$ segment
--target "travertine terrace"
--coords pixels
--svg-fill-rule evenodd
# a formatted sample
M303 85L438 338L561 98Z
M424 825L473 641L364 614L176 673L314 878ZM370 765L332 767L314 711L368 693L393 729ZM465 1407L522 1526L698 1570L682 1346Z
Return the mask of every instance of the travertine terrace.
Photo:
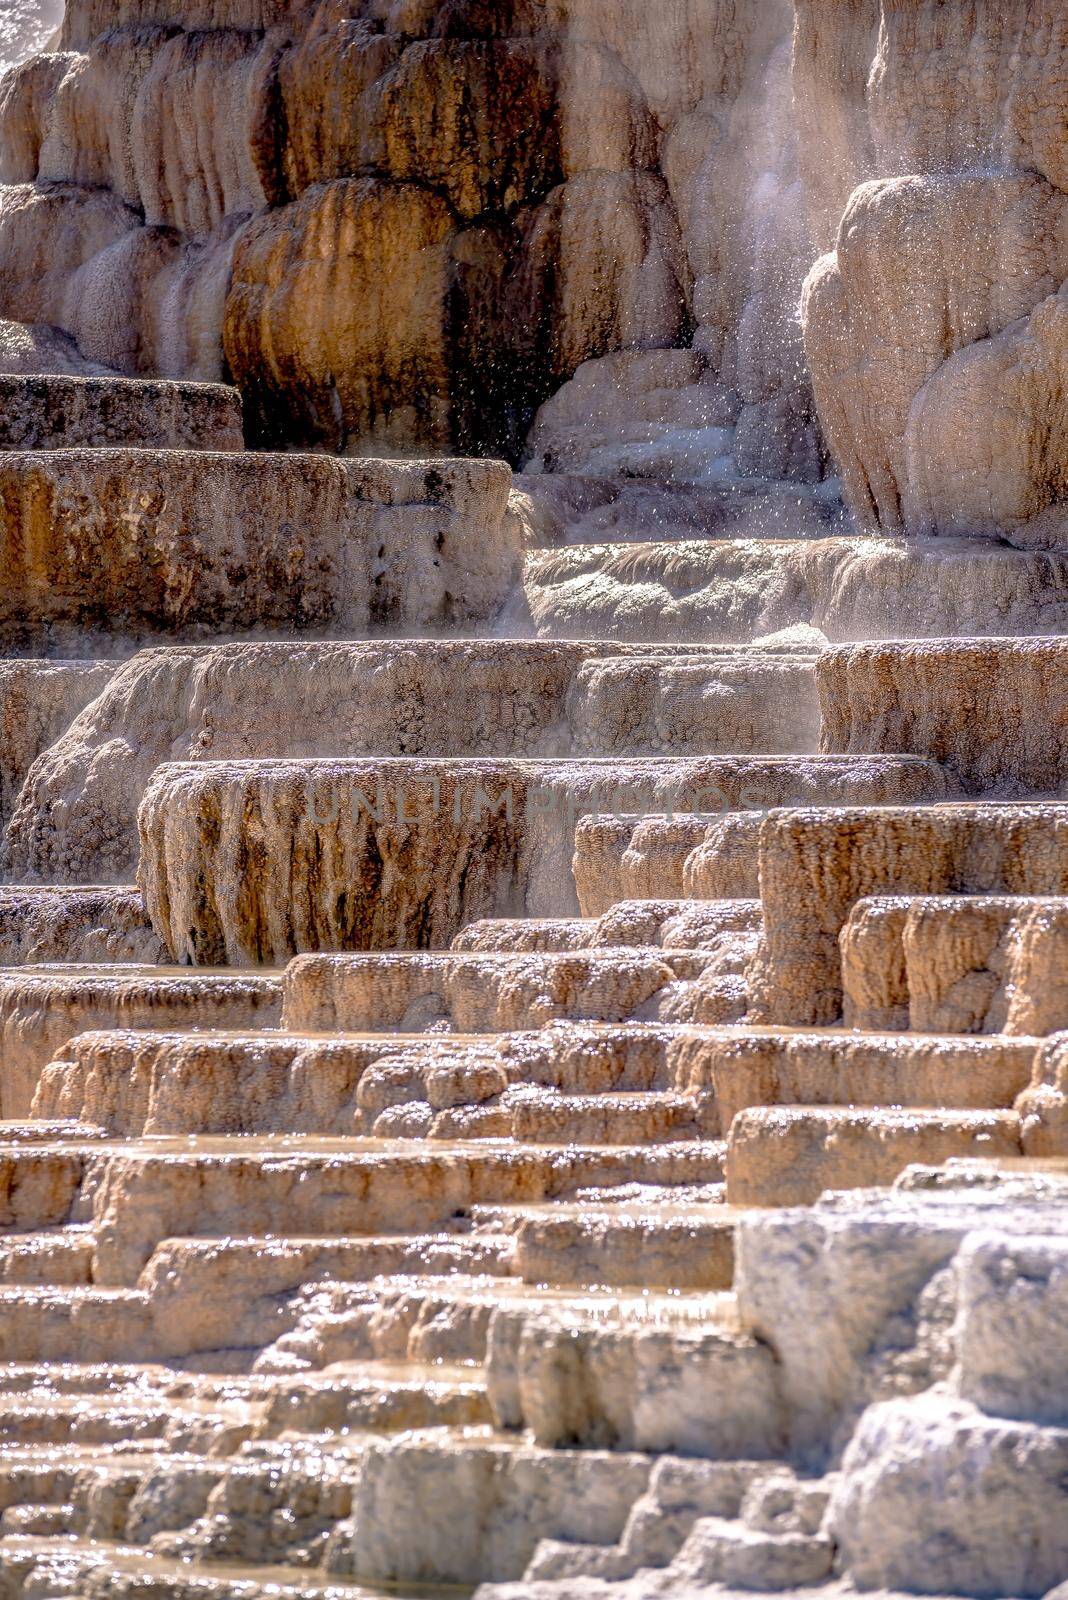
M1068 1600L1068 18L1061 0L75 0L1 4L0 319L0 1600L328 1600L478 1587L480 1600L622 1600L759 1593Z

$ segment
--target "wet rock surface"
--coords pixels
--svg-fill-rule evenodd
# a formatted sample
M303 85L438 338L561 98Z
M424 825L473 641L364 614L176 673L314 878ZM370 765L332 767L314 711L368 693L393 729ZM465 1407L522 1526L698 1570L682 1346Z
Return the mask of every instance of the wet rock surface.
M32 57L7 74L2 99L4 313L20 323L56 325L76 341L83 357L129 375L154 371L212 381L228 368L244 391L256 442L411 452L474 448L517 456L539 405L587 359L684 342L693 329L736 393L731 420L745 421L745 454L757 474L819 475L819 451L795 325L784 305L803 277L807 245L771 204L793 184L793 133L788 124L790 7L776 0L746 12L685 2L657 17L598 4L414 5L68 6L55 55ZM735 350L737 320L767 305L779 319L784 350L754 332ZM784 251L788 265L754 262L749 241L757 229ZM753 215L745 192L763 176L769 194ZM47 231L63 242L40 269L39 240Z
M0 1595L3 1600L313 1600L479 1586L480 1600L927 1593L969 1600L1052 1600L1068 1579L1065 1227L1068 1216L1068 856L1062 654L1068 594L1063 537L1064 25L1055 4L784 3L420 0L70 0L60 36L0 79L0 871ZM27 50L56 23L15 16Z

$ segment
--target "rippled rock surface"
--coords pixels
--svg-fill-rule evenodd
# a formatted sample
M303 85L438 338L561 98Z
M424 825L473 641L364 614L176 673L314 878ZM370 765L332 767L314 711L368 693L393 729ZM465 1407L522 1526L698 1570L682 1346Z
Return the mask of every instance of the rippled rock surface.
M0 999L0 1600L325 1600L478 1588L479 1600L630 1600L757 1593L1063 1600L1068 1589L1068 786L1063 679L1068 557L1061 545L1066 23L1057 6L892 0L506 0L70 0L59 36L44 8L0 18L0 183Z

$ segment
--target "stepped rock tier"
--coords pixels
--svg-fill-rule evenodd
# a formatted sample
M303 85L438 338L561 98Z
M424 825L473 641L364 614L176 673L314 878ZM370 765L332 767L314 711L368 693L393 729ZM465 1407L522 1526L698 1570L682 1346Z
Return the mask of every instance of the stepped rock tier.
M0 17L0 1600L361 1600L477 1590L477 1600L726 1600L746 1594L1068 1600L1068 17L1051 0L66 0L15 0Z

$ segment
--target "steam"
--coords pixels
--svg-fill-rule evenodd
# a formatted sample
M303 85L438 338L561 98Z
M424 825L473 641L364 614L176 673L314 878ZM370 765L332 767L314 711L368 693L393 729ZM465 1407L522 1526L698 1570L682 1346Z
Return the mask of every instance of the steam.
M0 72L30 56L49 47L49 41L62 22L64 10L64 0L5 0L0 16Z
M817 539L846 526L838 480L831 478L817 422L800 322L801 287L815 257L798 168L798 133L792 86L792 7L780 0L753 0L742 12L686 1L665 9L630 1L573 0L562 8L571 70L562 76L561 121L564 154L574 163L581 148L592 162L591 103L600 108L599 144L624 147L623 86L642 107L642 139L631 130L629 159L663 183L686 288L686 323L672 350L640 329L654 319L633 315L634 334L618 352L589 360L542 406L531 432L520 490L534 505L529 518L549 545L696 537ZM647 310L643 295L654 278L648 259L621 288L621 298ZM616 99L589 93L594 60L616 89ZM593 258L582 265L592 276L606 267Z

